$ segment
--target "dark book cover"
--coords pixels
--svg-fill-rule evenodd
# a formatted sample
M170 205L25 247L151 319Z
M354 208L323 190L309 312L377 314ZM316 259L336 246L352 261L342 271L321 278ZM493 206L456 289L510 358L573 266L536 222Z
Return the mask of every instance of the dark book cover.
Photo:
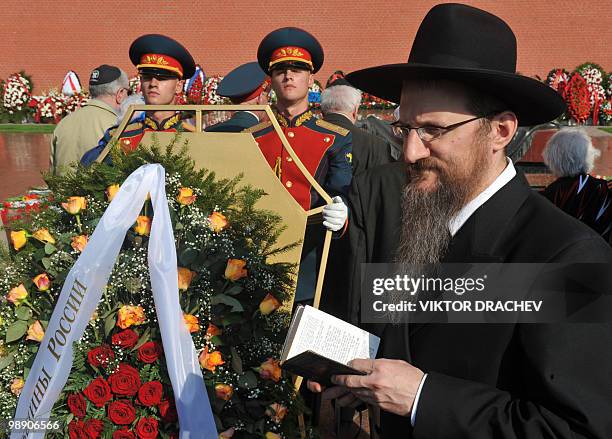
M366 375L366 372L360 371L338 362L318 354L309 350L284 361L281 365L282 368L296 375L302 376L306 379L310 379L326 386L332 386L331 379L331 375Z

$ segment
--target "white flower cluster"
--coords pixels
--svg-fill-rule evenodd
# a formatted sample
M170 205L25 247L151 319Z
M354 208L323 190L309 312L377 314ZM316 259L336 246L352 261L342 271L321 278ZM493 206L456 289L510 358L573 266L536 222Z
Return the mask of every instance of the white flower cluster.
M587 84L587 88L590 95L590 103L592 107L595 103L596 98L600 103L605 99L605 91L602 86L602 72L598 69L594 67L587 67L582 69L580 73L585 80Z
M202 91L202 98L204 104L220 104L224 102L224 98L217 94L217 89L219 84L223 78L222 76L216 75L207 78L204 84Z
M26 108L31 98L31 84L25 77L18 73L9 76L4 86L3 105L11 115L16 111L20 111Z

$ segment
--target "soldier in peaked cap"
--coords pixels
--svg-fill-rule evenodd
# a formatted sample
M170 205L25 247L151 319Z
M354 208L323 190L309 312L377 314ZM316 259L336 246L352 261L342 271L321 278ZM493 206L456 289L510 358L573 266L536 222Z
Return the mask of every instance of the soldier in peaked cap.
M220 83L217 92L220 96L227 97L235 104L248 105L264 105L268 104L268 95L270 83L265 72L261 68L257 62L251 62L242 65L236 68L226 75ZM238 111L228 120L214 125L207 128L206 131L211 132L240 132L261 122L267 118L265 112L259 111L255 112L251 111Z
M258 48L257 57L260 67L270 76L271 86L277 97L277 103L273 109L281 127L290 144L308 170L327 192L338 201L347 191L352 178L351 157L351 134L349 130L319 119L309 110L308 91L314 80L313 76L322 66L324 55L321 45L310 33L298 28L288 27L274 30L264 38ZM252 133L266 159L286 188L305 211L324 203L284 149L270 122L266 121L246 130ZM313 298L316 283L317 263L316 250L322 239L324 228L319 225L310 226L305 238L295 302L307 301ZM335 231L339 230L344 224L333 224L335 206L330 210L327 206L324 212L324 226Z
M182 91L185 78L190 78L195 73L195 63L191 55L180 43L164 35L148 34L137 38L130 47L129 52L130 59L137 69L140 76L142 93L146 104L155 105L169 105L175 103L177 95ZM128 125L120 136L119 143L124 152L128 153L135 150L145 133L149 131L155 131L174 132L189 129L190 125L185 122L185 116L172 110L146 112L140 119ZM88 165L97 159L113 136L117 125L107 131L96 147L88 151L81 160L82 164Z

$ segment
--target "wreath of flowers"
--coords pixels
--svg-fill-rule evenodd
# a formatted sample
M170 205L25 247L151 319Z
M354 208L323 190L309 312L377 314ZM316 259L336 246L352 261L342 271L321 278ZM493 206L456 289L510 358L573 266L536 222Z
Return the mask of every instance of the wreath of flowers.
M546 80L546 84L558 92L563 96L565 96L566 87L570 79L570 73L565 69L557 68L551 70L548 74Z
M133 94L139 94L141 91L141 84L140 77L139 75L135 75L129 79L129 83L130 93Z
M179 297L187 329L191 332L217 424L222 438L298 438L297 415L305 409L294 393L291 379L281 371L278 360L291 316L281 305L289 296L291 265L267 262L269 257L290 249L274 245L282 229L279 217L253 207L264 192L239 184L239 179L219 180L206 170L196 170L185 148L176 147L177 138L164 149L155 143L149 148L142 146L129 156L113 151L113 166L98 164L59 176L45 177L52 192L44 209L31 214L27 221L10 222L11 252L0 258L0 339L0 417L12 418L26 375L38 349L66 275L84 248L96 225L124 179L143 163L161 163L166 170L166 189L177 249ZM155 316L146 259L153 210L148 201L126 238L100 303L80 340L75 345L72 371L50 417L62 421L61 438L178 438L176 408L163 354L164 348Z
M567 100L568 110L573 119L580 123L584 123L591 113L590 92L589 94L588 86L584 78L578 73L574 73L569 82L567 89Z
M203 98L203 87L202 76L198 75L192 84L187 93L187 102L190 104L202 104Z
M597 64L588 62L581 65L576 68L575 72L581 75L585 80L590 97L590 103L592 108L594 109L598 108L601 102L605 99L606 95L605 91L602 85L604 77L604 70Z
M10 75L5 82L2 82L2 111L5 115L2 119L7 121L21 123L26 116L29 110L29 103L31 98L32 86L31 79L22 71L19 73L15 73Z
M229 103L229 99L222 97L216 93L219 85L224 76L217 75L213 75L206 79L202 88L202 103L206 105L224 104Z

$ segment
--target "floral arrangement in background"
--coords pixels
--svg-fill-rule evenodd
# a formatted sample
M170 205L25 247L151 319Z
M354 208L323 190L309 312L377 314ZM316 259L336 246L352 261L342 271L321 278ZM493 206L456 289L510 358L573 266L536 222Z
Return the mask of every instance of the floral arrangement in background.
M50 90L47 95L37 96L32 96L29 105L33 112L33 118L35 123L58 123L65 116L79 108L90 99L88 94L84 92L77 93L73 95L69 96L60 93L56 90Z
M140 77L139 75L135 75L129 79L129 83L130 93L133 94L137 94L141 93L141 84Z
M222 76L218 75L214 75L207 78L204 82L201 93L202 97L202 104L208 105L223 104L228 104L230 103L229 99L222 97L217 94L217 91L219 84L223 78Z
M600 66L591 62L587 62L580 65L571 73L564 69L558 68L550 71L545 82L563 96L567 106L567 112L558 119L580 124L590 123L594 125L603 124L610 124L612 120L611 108L612 104L612 93L611 74L606 74Z
M282 304L290 299L290 274L295 268L287 264L267 262L269 257L287 250L274 245L281 229L280 217L253 207L264 192L247 186L239 186L239 179L219 180L206 170L196 170L185 148L177 147L178 137L164 149L155 144L149 148L143 146L128 156L113 150L113 166L98 164L60 176L46 176L51 193L39 212L31 212L28 218L9 222L11 251L0 258L0 417L13 418L18 395L37 352L66 275L86 245L98 221L128 175L144 163L160 163L166 170L166 190L176 243L180 303L184 313L184 323L193 336L220 438L298 438L297 415L304 410L289 377L281 371L278 360L291 316ZM178 438L176 409L164 358L164 348L157 325L147 266L147 248L153 213L148 201L126 238L99 305L81 339L75 345L71 374L51 414L62 423L61 438Z
M0 122L22 123L28 112L28 104L30 100L33 86L30 77L26 76L25 71L18 72L10 75L7 80L0 83L0 89L2 92L2 111L0 111Z

